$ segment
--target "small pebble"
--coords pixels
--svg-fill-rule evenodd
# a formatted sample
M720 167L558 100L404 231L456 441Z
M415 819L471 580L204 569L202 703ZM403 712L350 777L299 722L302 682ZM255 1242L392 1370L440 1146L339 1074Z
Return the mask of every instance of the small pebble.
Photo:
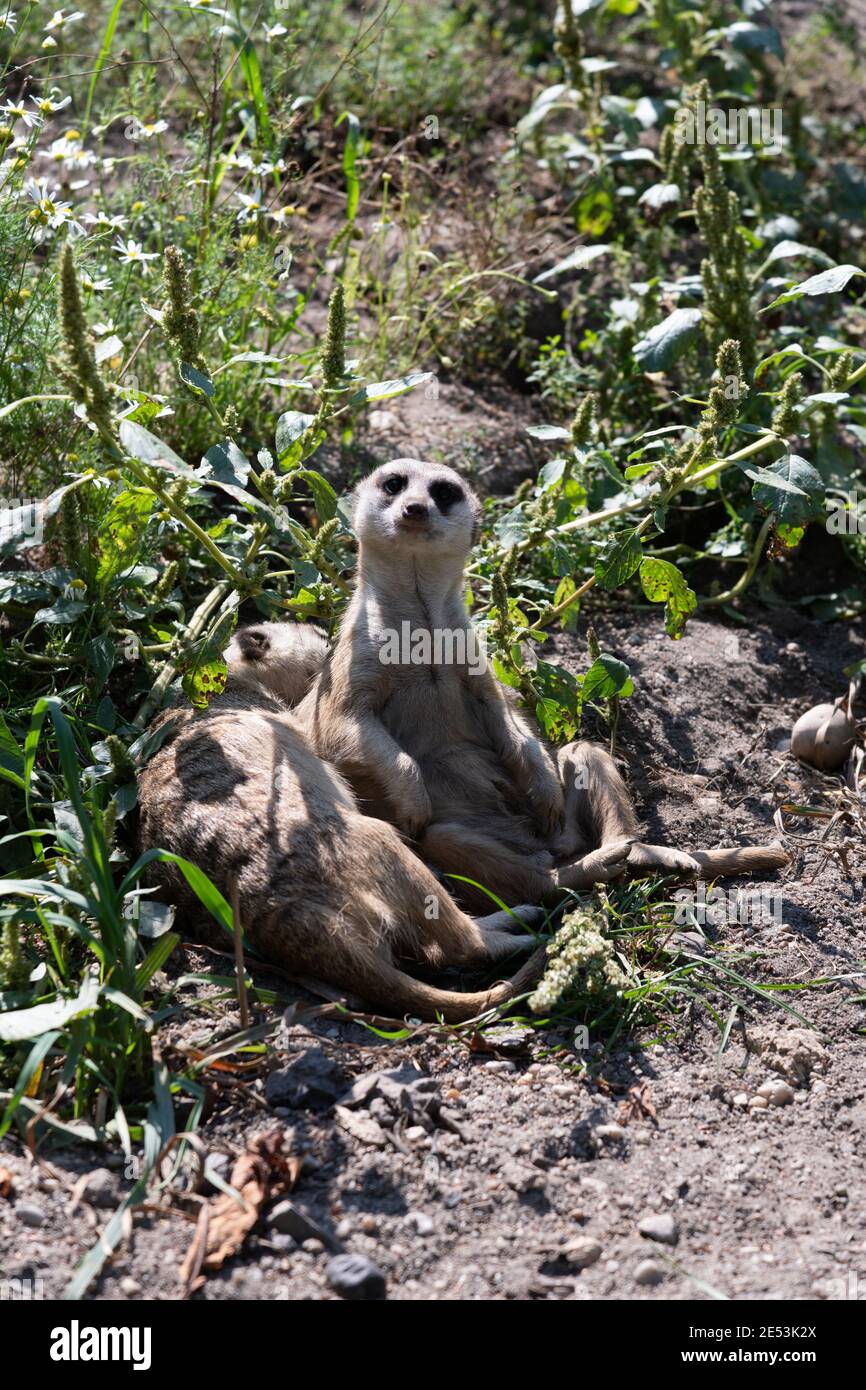
M594 1131L595 1136L605 1142L622 1142L626 1137L626 1129L617 1123L611 1123L596 1127Z
M651 1260L644 1260L636 1268L634 1277L637 1284L648 1286L656 1285L662 1282L665 1276L664 1269Z
M732 1101L733 1105L740 1108L744 1108L748 1106L750 1098L746 1092L740 1092L733 1096Z
M333 1258L328 1264L326 1272L330 1285L341 1298L354 1301L379 1301L386 1297L386 1282L384 1273L376 1264L365 1256L358 1254L342 1254Z
M430 1216L425 1213L418 1211L414 1211L407 1214L406 1219L406 1224L413 1228L418 1235L422 1237L426 1236L432 1233L434 1228L434 1223Z
M412 1143L416 1143L427 1138L425 1129L419 1125L414 1125L406 1128L404 1136L406 1140Z
M759 1094L754 1096L749 1100L748 1105L749 1110L753 1111L768 1109L769 1103L766 1097Z
M101 1208L114 1207L119 1201L115 1175L107 1168L98 1168L91 1173L84 1190L84 1199L92 1205Z
M638 1227L639 1233L646 1238L663 1243L673 1245L677 1243L679 1235L677 1223L671 1214L660 1214L650 1213L639 1220Z
M793 1103L794 1097L793 1088L786 1082L779 1080L765 1082L758 1090L757 1096L766 1098L770 1106L779 1107Z
M43 1208L34 1203L24 1202L18 1202L15 1207L15 1212L18 1218L23 1224L33 1227L39 1227L46 1221L46 1214Z
M364 1234L373 1235L377 1233L379 1228L376 1218L370 1214L365 1214L361 1220L361 1229Z
M141 1285L131 1276L128 1275L123 1277L120 1283L121 1290L125 1297L134 1297L141 1293Z
M581 1270L595 1263L601 1258L602 1248L598 1241L588 1237L580 1237L560 1249L557 1253L557 1258L565 1260L572 1268Z

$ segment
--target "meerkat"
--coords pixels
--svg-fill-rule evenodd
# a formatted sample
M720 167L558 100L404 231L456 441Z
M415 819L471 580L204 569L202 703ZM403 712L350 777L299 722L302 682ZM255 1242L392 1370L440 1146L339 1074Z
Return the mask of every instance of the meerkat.
M344 778L316 754L286 702L301 682L299 651L317 661L322 649L312 638L299 646L290 624L266 624L238 633L227 651L228 677L225 691L200 713L184 707L167 710L154 725L173 720L167 739L140 772L141 846L169 850L203 869L227 899L236 881L241 920L254 950L299 978L312 978L351 992L385 1014L462 1022L521 993L533 983L543 965L544 947L538 948L513 978L472 994L442 989L412 977L397 962L402 958L432 968L459 966L482 968L536 944L523 927L538 924L545 914L532 906L475 920L465 914L391 824L364 816ZM190 917L200 918L204 939L225 947L226 937L207 917L176 865L156 861L151 877Z
M483 659L465 603L464 565L479 530L481 504L465 480L450 468L403 458L375 470L355 489L353 519L359 545L357 584L335 645L297 713L318 752L341 770L370 814L394 823L410 838L423 860L446 874L472 880L509 903L550 901L567 889L583 889L619 876L661 870L692 878L782 867L789 858L781 848L741 847L688 852L641 842L634 808L616 764L604 750L584 740L551 750L538 736ZM455 880L457 899L473 906L486 899L477 888ZM450 634L450 653L436 659L436 641Z
M313 624L286 621L257 623L240 628L233 636L226 653L226 661L233 680L249 688L257 688L276 697L289 707L297 705L310 688L322 667L330 649L330 644L324 632Z

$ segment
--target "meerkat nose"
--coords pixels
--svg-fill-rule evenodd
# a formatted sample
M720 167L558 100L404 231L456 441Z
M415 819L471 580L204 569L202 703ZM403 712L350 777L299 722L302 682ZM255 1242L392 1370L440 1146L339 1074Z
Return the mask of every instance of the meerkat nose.
M428 508L425 503L416 501L407 501L403 508L403 516L407 518L414 518L419 519L428 517Z

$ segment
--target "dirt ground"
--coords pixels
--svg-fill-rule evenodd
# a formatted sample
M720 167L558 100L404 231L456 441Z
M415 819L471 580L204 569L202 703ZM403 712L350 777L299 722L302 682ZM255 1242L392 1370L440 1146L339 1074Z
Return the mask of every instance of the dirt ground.
M472 1052L466 1035L428 1028L410 1040L385 1042L353 1022L291 1017L274 1035L276 1073L218 1087L202 1133L208 1154L238 1155L252 1135L283 1126L289 1151L305 1159L288 1207L265 1211L238 1255L208 1279L195 1299L317 1299L337 1298L326 1271L337 1250L368 1258L384 1274L390 1299L830 1299L866 1297L866 1106L863 1091L863 993L866 965L862 838L842 823L819 845L827 820L791 822L796 862L767 888L782 900L775 923L720 927L721 940L757 953L742 969L760 982L835 980L782 998L806 1017L807 1027L775 1005L761 1005L735 1027L719 1060L720 1032L699 1007L674 1036L621 1036L608 1056L604 1039L590 1036L588 1052L575 1051L573 1034L512 1030L495 1052ZM808 705L837 693L839 667L863 654L863 638L843 625L812 626L795 611L755 610L748 630L695 619L679 644L664 637L659 613L622 610L594 615L603 645L630 663L637 687L621 718L620 745L650 838L695 846L777 838L772 814L783 801L835 807L841 780L807 772L781 749L794 717ZM115 1154L43 1149L35 1165L8 1139L0 1148L0 1166L12 1170L13 1192L0 1203L0 1277L31 1279L45 1297L56 1297L132 1181ZM177 1271L194 1235L195 1206L177 1201L138 1216L91 1297L177 1299L183 1290ZM230 1032L239 1022L221 1007L217 1017L202 1015L158 1036L178 1045ZM173 971L228 966L190 947L174 962ZM559 638L560 659L582 663L583 642ZM765 1082L781 1104L745 1105ZM297 992L262 970L257 982ZM397 1077L362 1081L386 1070ZM80 1177L97 1166L82 1192Z

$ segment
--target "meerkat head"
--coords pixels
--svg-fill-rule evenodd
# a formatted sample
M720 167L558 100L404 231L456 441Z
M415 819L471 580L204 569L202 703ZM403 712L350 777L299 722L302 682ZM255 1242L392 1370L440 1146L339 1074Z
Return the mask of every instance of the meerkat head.
M375 549L397 550L406 555L467 555L480 531L481 506L477 496L461 476L448 467L408 458L401 458L381 466L359 483L354 496L353 520L360 545Z
M292 622L269 622L238 629L225 654L229 677L235 681L273 694L289 706L295 706L310 689L329 652L329 644L323 632L311 624Z

